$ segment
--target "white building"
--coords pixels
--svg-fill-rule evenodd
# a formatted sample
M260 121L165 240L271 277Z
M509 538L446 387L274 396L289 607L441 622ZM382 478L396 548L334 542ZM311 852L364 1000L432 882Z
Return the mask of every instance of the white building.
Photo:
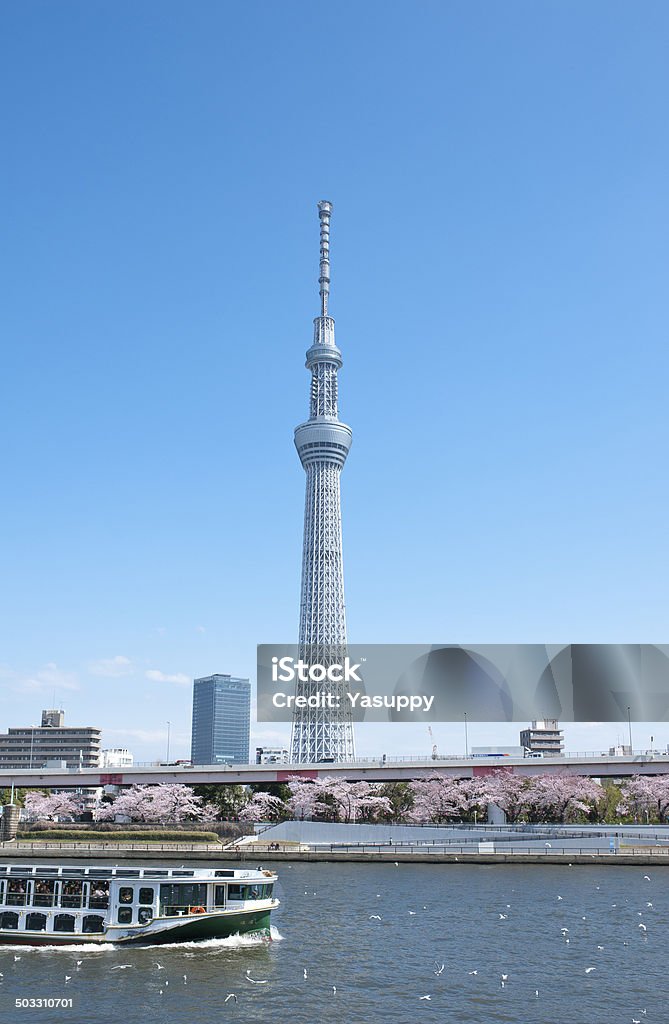
M134 762L134 755L126 748L109 748L101 750L100 754L101 764L101 768L123 768L131 767Z
M289 763L289 752L286 748L270 747L257 747L255 763L260 764Z

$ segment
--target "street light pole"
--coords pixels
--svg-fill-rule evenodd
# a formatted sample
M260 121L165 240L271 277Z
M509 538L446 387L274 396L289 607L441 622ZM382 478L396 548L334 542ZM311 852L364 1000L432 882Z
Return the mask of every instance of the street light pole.
M467 714L468 713L464 712L464 722L465 744L465 755L467 759L469 757L468 734L468 727Z
M170 729L171 725L170 721L167 721L167 737L166 760L169 764L170 754Z
M633 756L632 726L631 723L631 709L628 705L627 710L629 737L630 755Z

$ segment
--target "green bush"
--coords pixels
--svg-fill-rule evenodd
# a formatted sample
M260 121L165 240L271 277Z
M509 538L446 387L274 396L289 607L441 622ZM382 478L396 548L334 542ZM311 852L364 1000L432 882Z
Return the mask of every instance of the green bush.
M168 830L102 832L52 828L38 831L19 830L18 838L24 840L40 841L44 840L68 842L137 842L212 843L219 842L218 837L214 832L194 831L166 831Z

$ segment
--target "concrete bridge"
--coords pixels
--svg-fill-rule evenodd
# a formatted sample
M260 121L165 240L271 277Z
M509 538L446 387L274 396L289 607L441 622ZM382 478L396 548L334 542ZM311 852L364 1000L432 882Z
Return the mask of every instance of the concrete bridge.
M619 778L632 775L657 775L669 773L669 754L639 753L629 756L615 756L587 753L552 758L464 757L459 756L409 760L360 759L349 763L327 763L291 765L204 765L140 764L125 769L66 769L0 770L0 789L9 787L62 789L114 785L124 786L166 783L245 785L256 783L284 782L296 776L307 779L344 778L350 781L388 782L421 779L437 773L455 778L472 778L501 769L521 776L534 776L549 773L580 775L601 778Z

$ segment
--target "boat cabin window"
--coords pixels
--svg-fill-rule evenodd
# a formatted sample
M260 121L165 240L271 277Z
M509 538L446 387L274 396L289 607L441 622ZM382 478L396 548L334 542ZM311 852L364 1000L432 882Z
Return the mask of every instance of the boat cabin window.
M16 906L24 906L26 903L26 896L27 884L25 881L17 879L10 879L8 883L6 904Z
M33 897L32 902L34 906L43 907L52 907L55 903L55 880L48 880L38 879L33 884Z
M18 913L5 911L0 916L0 928L7 929L18 929Z
M89 908L94 909L106 909L109 904L109 881L95 881L91 883L89 899Z
M26 930L46 930L46 920L47 922L46 914L36 912L27 914L26 923Z
M214 885L214 905L218 907L225 906L226 901L226 897L225 893L226 887L225 885Z
M83 887L83 882L78 880L66 880L62 882L61 895L61 907L78 908L82 907Z
M188 912L189 908L198 906L207 908L207 885L195 883L181 883L177 884L160 884L160 914L166 916L173 916L181 912Z
M118 911L118 923L123 924L132 924L132 907L120 907Z
M154 901L155 891L153 887L140 887L139 892L139 903L142 905L152 905Z
M66 914L57 914L54 919L54 924L53 928L54 932L74 932L75 928L75 919L74 915Z
M128 904L133 902L133 888L129 886L124 886L119 889L119 902L124 904Z
M103 932L104 928L104 917L99 915L87 915L83 917L83 922L82 931L85 933L92 933Z
M247 885L228 885L228 898L231 900L248 900L260 898L259 891L262 887L261 886Z

